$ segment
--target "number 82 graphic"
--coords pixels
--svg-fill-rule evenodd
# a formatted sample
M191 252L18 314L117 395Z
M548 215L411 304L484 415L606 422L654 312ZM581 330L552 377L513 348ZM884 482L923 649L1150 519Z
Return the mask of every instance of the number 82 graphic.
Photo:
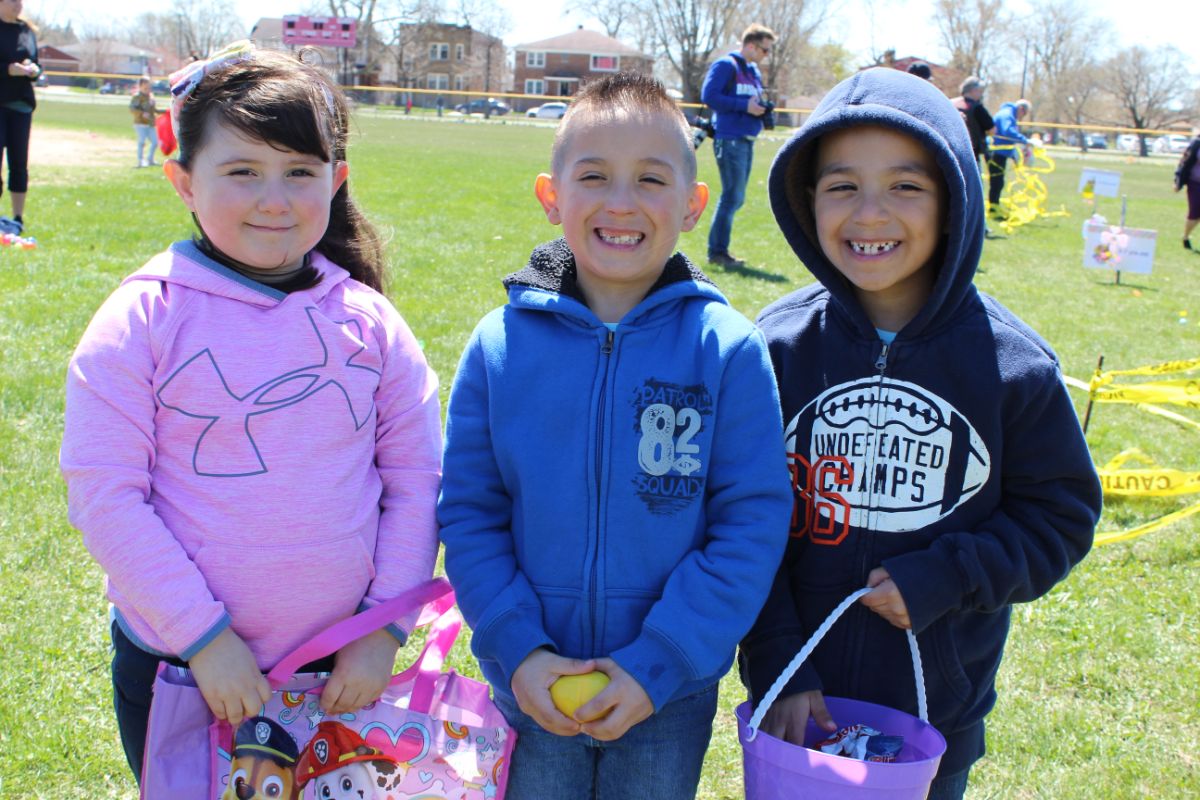
M672 406L664 404L652 404L643 411L640 420L642 435L638 449L639 466L648 474L654 476L663 476L673 468L682 475L689 475L702 467L699 459L693 456L699 452L699 447L691 441L700 432L701 416L695 408L686 407L676 411ZM681 428L677 439L676 430Z

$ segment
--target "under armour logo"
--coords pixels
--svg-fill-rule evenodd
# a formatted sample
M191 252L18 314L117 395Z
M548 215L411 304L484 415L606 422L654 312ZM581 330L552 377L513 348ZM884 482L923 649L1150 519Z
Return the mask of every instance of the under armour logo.
M184 363L157 392L163 405L191 417L212 420L199 437L193 454L193 468L197 474L215 477L240 477L266 473L269 467L249 430L252 418L295 405L328 387L342 392L356 430L360 430L374 412L374 394L381 376L378 370L351 362L368 349L357 320L331 321L320 314L316 308L307 308L307 312L322 353L319 363L284 373L239 396L230 389L210 350L206 348Z

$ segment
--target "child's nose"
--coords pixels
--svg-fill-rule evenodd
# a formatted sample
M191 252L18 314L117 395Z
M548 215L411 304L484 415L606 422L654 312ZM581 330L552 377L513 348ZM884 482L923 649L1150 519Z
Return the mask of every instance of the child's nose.
M855 221L861 224L876 224L886 221L888 217L888 212L882 195L871 192L861 192L859 198L859 202L855 208Z
M622 181L618 181L613 183L606 199L607 210L613 213L629 213L637 209L634 191L632 184Z
M260 210L271 213L277 213L288 210L289 204L286 188L282 181L267 181L264 185L258 203Z

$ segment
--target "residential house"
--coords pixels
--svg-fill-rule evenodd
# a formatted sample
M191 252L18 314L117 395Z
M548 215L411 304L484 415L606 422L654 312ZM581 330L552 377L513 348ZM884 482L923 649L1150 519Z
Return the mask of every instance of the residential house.
M568 96L575 94L582 82L592 78L619 71L631 71L649 74L653 72L653 59L635 48L598 32L581 28L560 36L519 45L515 47L514 92L532 95Z
M468 26L437 22L397 25L387 50L389 57L381 60L381 84L391 83L400 87L451 93L475 92L482 93L504 92L508 84L507 50L501 39ZM419 105L433 106L433 97L418 94L413 102ZM390 80L382 79L387 74Z
M109 39L90 39L73 44L59 46L57 50L76 60L76 71L128 76L132 79L143 75L150 75L154 77L165 76L178 69L182 62L178 57L168 51L144 48ZM46 48L39 49L39 61L43 61Z
M42 68L49 73L57 73L61 72L76 73L81 71L79 58L68 53L57 47L50 45L38 45L38 61ZM47 80L51 83L57 85L66 85L69 79L65 76L48 75Z

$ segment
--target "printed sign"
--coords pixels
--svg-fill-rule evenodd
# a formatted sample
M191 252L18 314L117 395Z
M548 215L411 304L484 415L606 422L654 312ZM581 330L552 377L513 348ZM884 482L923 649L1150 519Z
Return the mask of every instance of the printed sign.
M1088 168L1084 168L1081 173L1078 191L1085 196L1094 195L1108 197L1118 197L1121 177L1120 172Z
M1083 227L1085 243L1082 266L1143 274L1151 274L1156 244L1157 232L1152 230L1134 229L1088 221Z
M355 47L357 39L357 20L349 17L326 17L298 15L288 15L283 17L283 25L282 38L284 43L290 45L306 45L330 47Z

